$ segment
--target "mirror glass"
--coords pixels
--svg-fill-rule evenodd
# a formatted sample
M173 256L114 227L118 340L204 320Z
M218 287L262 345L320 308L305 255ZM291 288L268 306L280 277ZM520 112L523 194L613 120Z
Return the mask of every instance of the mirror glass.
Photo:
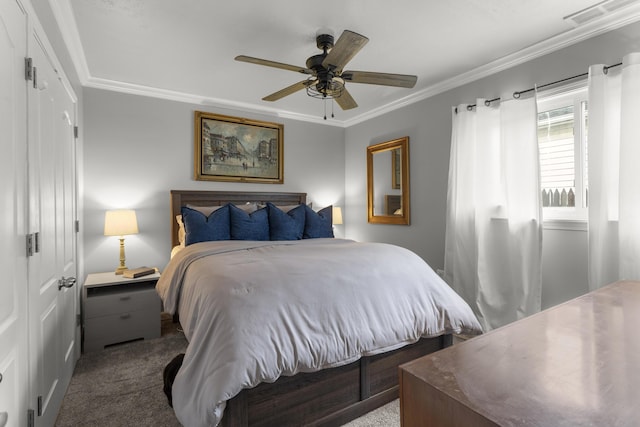
M375 223L408 225L410 217L409 184L409 136L373 145L367 147L367 172L368 194L368 222Z

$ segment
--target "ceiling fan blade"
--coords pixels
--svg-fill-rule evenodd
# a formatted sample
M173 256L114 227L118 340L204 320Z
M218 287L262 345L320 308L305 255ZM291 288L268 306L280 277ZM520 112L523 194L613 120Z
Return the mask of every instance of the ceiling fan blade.
M372 84L398 87L413 88L417 81L417 76L412 75L396 74L383 73L359 71L345 71L340 75L344 80L356 83Z
M358 106L357 104L345 87L342 92L340 97L334 98L334 99L343 110L347 110L355 108Z
M357 33L347 30L345 30L334 45L327 55L322 64L326 68L333 68L334 70L341 71L346 64L356 55L369 40L368 38Z
M235 56L235 60L242 62L246 62L250 63L282 69L293 71L305 74L311 74L315 73L312 70L305 67L301 67L278 62L251 57L243 55Z
M307 87L308 85L312 84L317 80L303 80L278 91L262 98L265 101L275 101L292 94Z

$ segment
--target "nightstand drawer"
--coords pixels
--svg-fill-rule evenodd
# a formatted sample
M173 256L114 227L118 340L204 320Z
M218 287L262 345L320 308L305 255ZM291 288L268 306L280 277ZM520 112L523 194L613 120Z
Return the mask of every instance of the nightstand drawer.
M114 315L85 319L84 330L84 351L89 352L103 349L107 345L115 344L138 339L150 339L160 337L160 311L157 307L151 310L124 312Z
M155 283L153 283L150 288L139 287L134 290L132 285L123 285L91 289L87 296L85 303L85 319L100 317L135 311L154 310L159 313L161 309L161 301L155 290Z

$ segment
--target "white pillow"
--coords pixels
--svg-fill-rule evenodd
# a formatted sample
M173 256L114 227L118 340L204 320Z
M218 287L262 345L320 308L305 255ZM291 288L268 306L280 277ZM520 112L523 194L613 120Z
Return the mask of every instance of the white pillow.
M187 204L186 208L187 207L191 209L196 210L208 217L212 213L218 209L222 207L223 206L199 206Z
M183 245L178 245L173 247L171 253L170 258L173 258L180 250L184 249L185 246Z
M176 218L179 228L178 233L178 237L179 245L183 247L185 246L185 241L186 233L183 221L182 220L182 215L177 215Z
M276 207L286 213L295 208L301 205L299 205L299 204L297 205L276 205Z
M186 208L187 207L198 211L202 213L208 217L212 213L223 206L199 206L187 204ZM243 211L247 213L251 213L259 209L258 203L254 202L247 202L246 204L234 205L243 210Z

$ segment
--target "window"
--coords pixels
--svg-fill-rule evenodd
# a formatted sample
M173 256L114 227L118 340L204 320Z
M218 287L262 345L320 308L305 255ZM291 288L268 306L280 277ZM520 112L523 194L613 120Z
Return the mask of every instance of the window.
M587 151L587 93L586 86L549 95L538 100L538 136L541 176L541 192L544 220L563 220L586 221L588 202Z

